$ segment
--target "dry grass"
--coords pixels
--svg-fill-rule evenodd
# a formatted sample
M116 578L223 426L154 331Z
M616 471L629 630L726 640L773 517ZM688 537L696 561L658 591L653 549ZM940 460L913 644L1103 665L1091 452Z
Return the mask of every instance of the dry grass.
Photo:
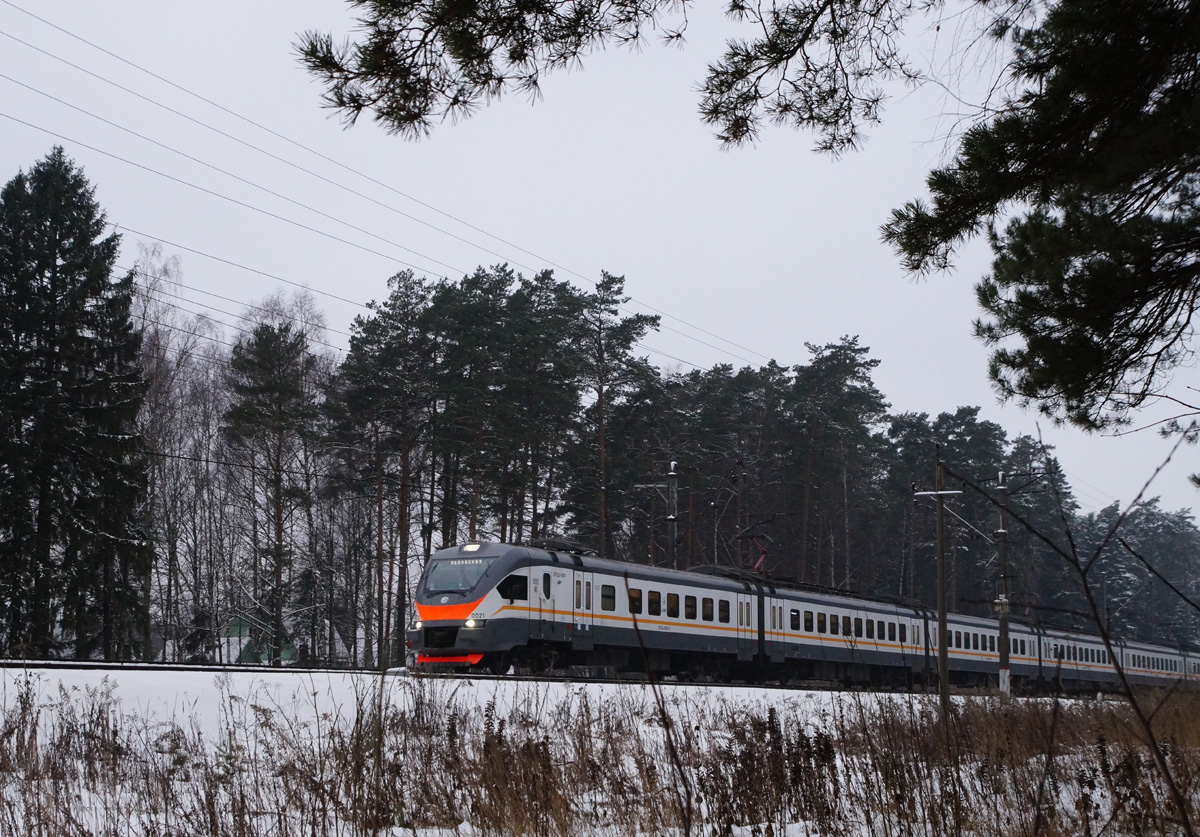
M946 737L933 702L921 697L846 694L815 700L798 697L749 703L695 689L558 690L529 685L501 703L477 700L472 689L448 680L389 681L387 702L371 683L335 715L225 693L219 734L124 713L110 684L81 693L42 694L40 683L27 679L10 698L0 726L0 835L363 835L367 834L578 835L896 835L1174 835L1181 830L1147 746L1129 722L1130 708L1121 702L967 699L958 702ZM1200 802L1200 696L1147 696L1157 739L1186 798Z

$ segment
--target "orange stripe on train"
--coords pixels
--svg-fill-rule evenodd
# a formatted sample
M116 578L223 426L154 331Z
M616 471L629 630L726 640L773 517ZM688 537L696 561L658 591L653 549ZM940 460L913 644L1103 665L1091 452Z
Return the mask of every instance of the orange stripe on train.
M476 610L484 599L480 599L473 602L454 605L416 605L419 617L423 621L461 621L469 618L472 612Z
M481 653L471 653L471 654L451 656L432 656L418 653L417 664L434 664L441 663L445 664L454 663L467 663L473 665L478 664L482 659L484 655Z

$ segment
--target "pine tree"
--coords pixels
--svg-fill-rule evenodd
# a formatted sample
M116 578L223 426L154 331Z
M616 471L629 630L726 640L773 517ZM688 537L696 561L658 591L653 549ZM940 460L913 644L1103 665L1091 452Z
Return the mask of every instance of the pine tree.
M105 218L94 198L94 189L59 147L41 161L9 181L0 194L0 444L0 648L5 654L47 656L68 652L80 657L123 658L144 649L147 639L148 550L137 522L145 491L145 463L136 423L145 388L136 360L141 338L131 322L132 275L116 281L111 276L120 241L116 233L104 237Z

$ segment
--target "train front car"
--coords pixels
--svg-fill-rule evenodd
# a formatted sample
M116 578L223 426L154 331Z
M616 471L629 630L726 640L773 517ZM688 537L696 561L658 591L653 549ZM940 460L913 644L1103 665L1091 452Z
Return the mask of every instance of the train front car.
M414 602L418 616L407 636L409 648L416 653L416 667L428 670L473 670L487 668L502 652L526 641L528 635L525 614L519 614L509 607L513 599L527 599L527 590L499 590L507 584L527 583L527 573L507 578L513 571L531 563L527 549L504 544L468 543L439 550L431 556L419 581Z

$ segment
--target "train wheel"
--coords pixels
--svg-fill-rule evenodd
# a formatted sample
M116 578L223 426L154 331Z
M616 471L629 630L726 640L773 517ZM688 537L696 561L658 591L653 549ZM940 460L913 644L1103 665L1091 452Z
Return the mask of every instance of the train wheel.
M486 656L481 668L487 673L493 675L506 675L513 666L512 654L509 652L498 652Z

